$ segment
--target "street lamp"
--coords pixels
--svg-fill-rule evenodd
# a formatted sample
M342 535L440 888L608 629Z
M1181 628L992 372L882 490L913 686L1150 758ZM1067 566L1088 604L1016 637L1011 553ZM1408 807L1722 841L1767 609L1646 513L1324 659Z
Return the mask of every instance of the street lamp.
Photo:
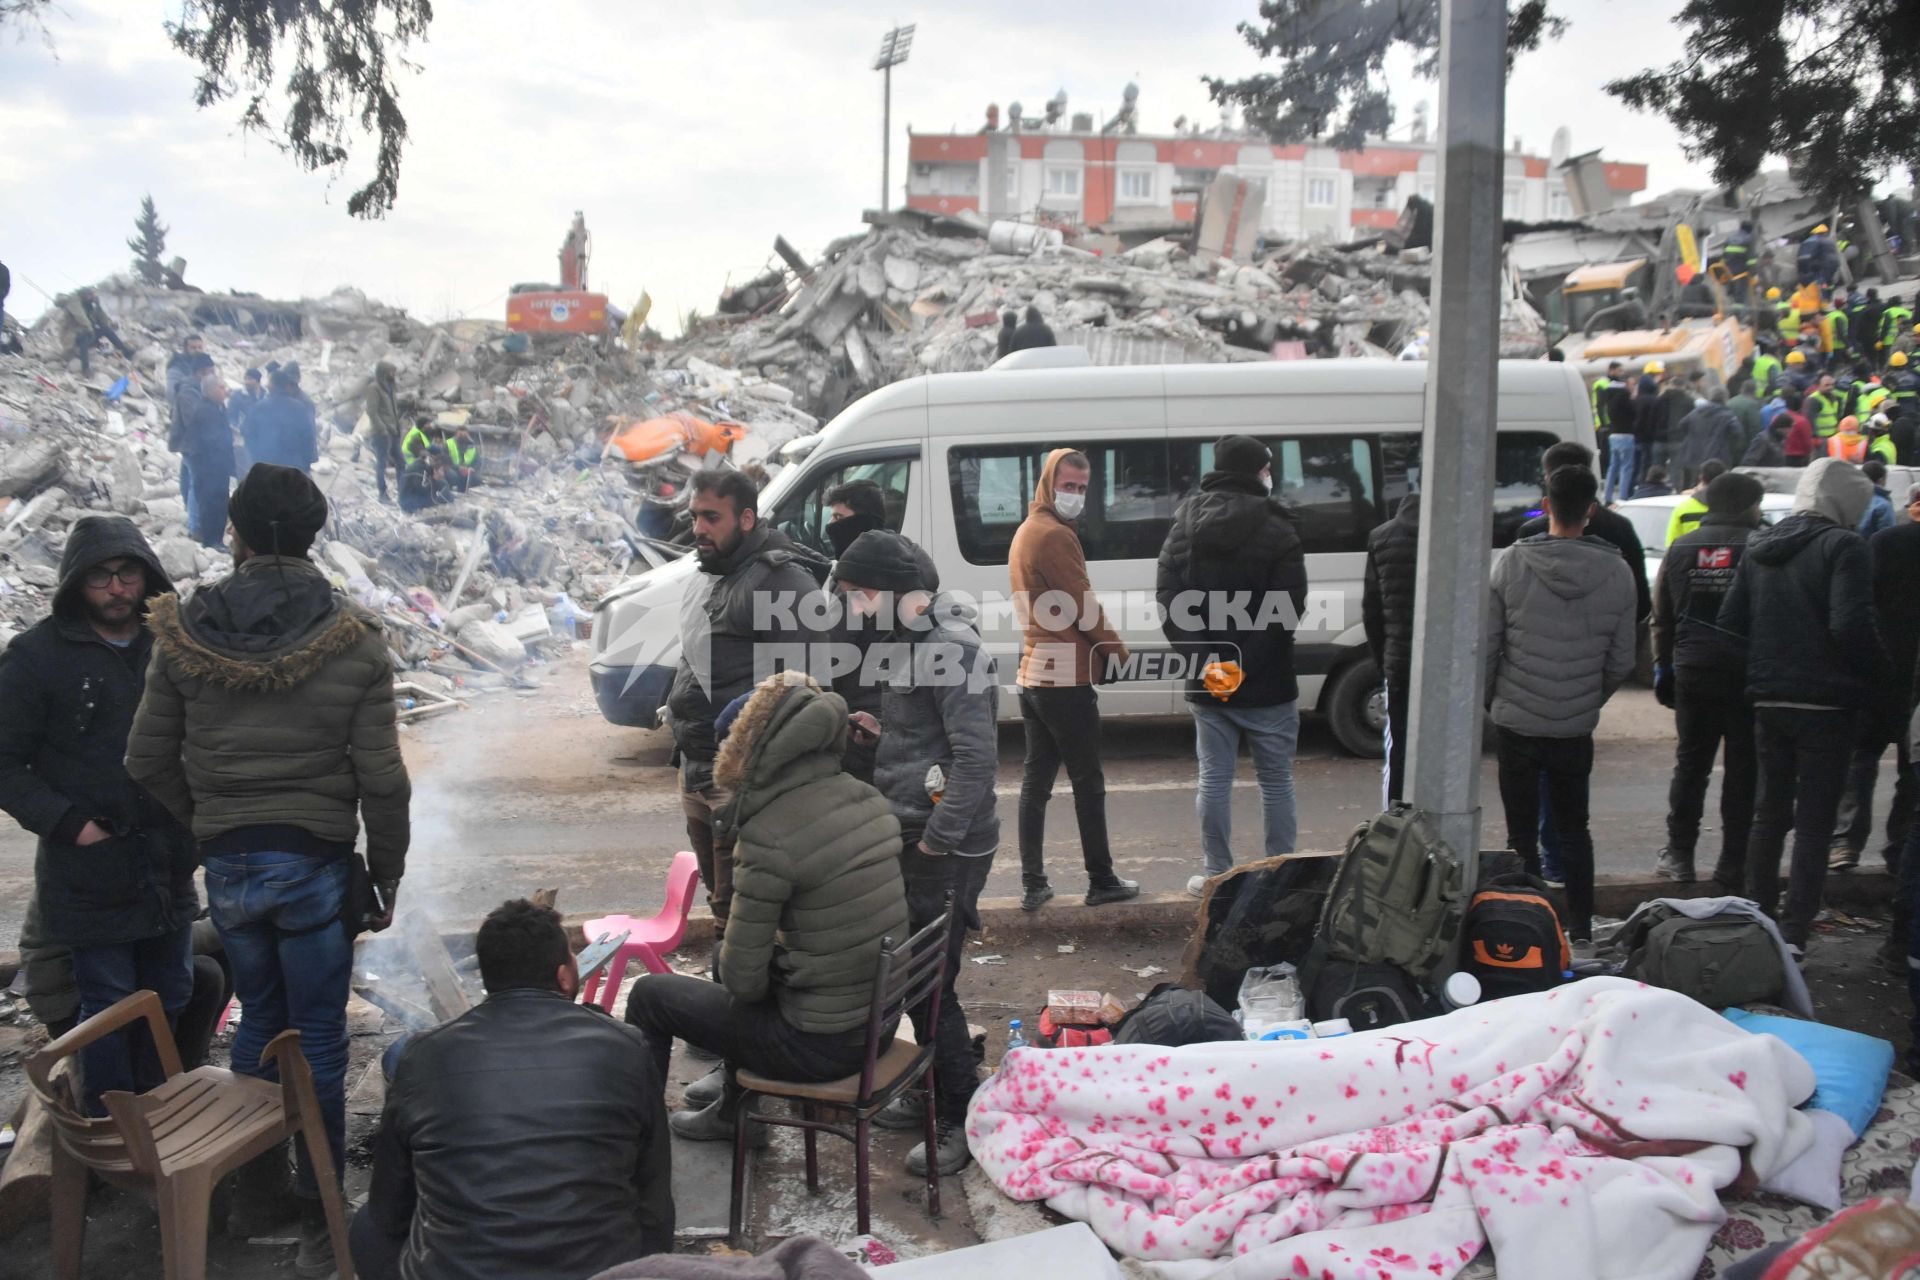
M906 24L894 28L884 36L878 53L873 64L873 69L882 71L884 79L883 96L883 162L881 211L889 209L890 123L891 69L908 61L916 24Z

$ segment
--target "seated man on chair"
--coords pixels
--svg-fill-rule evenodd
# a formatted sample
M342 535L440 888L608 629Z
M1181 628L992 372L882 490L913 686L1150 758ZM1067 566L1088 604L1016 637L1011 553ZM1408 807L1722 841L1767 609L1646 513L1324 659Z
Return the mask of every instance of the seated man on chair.
M691 1108L668 1118L673 1131L690 1140L732 1140L738 1094L728 1067L798 1082L827 1082L854 1074L862 1068L874 973L883 939L908 940L908 913L900 864L901 828L882 794L840 769L850 725L845 702L802 674L787 672L764 681L747 697L723 735L715 766L715 784L735 798L720 817L736 828L732 910L719 957L720 984L684 975L645 975L633 982L625 1015L652 1048L657 1086L663 1090L674 1036L718 1053L727 1065L686 1090Z
M672 1251L674 1238L671 1161L660 1085L641 1036L596 1009L572 1003L581 982L560 918L553 910L516 899L489 914L477 934L476 953L487 997L478 1007L405 1043L388 1087L368 1199L351 1224L354 1267L363 1280L431 1280L507 1276L522 1280L575 1280L642 1255Z

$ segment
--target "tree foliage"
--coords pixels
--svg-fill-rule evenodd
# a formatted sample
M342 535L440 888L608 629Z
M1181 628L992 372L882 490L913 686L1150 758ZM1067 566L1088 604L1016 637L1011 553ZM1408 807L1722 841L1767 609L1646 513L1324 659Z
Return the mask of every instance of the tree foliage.
M1261 0L1258 22L1240 22L1238 32L1261 57L1279 59L1280 70L1234 81L1204 77L1214 102L1239 106L1248 126L1280 144L1322 137L1337 148L1359 149L1368 137L1385 136L1396 115L1383 72L1387 55L1398 44L1417 53L1416 72L1430 78L1437 72L1440 0ZM1536 48L1545 39L1559 37L1567 23L1550 12L1547 0L1516 0L1508 5L1508 57Z
M1838 201L1859 196L1890 166L1920 167L1920 0L1687 0L1673 20L1683 35L1684 58L1608 83L1606 90L1633 108L1661 113L1680 131L1688 156L1710 162L1716 182L1736 184L1755 174L1768 154L1791 155L1800 184L1822 198Z
M140 278L152 285L160 285L164 279L162 256L165 252L167 228L160 222L151 193L144 196L136 223L136 234L126 241L127 247L134 252L133 267Z
M201 108L231 99L241 102L240 124L271 139L307 170L341 169L350 157L349 136L357 131L377 140L373 176L349 197L346 208L353 217L378 217L391 208L397 197L402 149L409 132L399 102L398 73L413 69L404 54L415 41L423 41L433 17L431 0L182 0L180 18L165 25L173 45L200 65L193 98Z

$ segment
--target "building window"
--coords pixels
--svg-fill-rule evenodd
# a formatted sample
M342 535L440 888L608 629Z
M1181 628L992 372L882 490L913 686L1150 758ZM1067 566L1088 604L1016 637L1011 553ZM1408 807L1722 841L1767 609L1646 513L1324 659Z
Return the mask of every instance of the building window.
M1133 203L1152 203L1155 198L1155 172L1151 169L1140 168L1136 169L1121 169L1119 176L1119 196L1122 201Z
M1568 192L1563 188L1554 188L1549 190L1549 217L1556 219L1567 219L1573 216L1572 203Z
M1017 162L1008 164L1005 168L1004 195L1009 199L1018 200L1020 193L1020 177L1019 166Z
M1521 216L1522 198L1521 188L1515 184L1509 184L1504 187L1503 194L1503 216L1507 218L1517 218Z
M1391 187L1384 185L1374 188L1372 204L1375 209L1389 209L1393 191Z
M1333 178L1308 178L1306 186L1306 203L1308 207L1319 208L1334 208L1336 203L1336 186Z
M1078 168L1050 167L1046 170L1047 192L1049 196L1078 198L1081 192L1081 172Z

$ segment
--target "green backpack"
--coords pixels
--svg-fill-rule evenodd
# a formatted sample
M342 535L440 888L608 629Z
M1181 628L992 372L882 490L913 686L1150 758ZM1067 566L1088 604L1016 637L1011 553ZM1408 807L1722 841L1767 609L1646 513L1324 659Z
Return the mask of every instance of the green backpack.
M1682 993L1716 1011L1757 1002L1778 1002L1784 990L1785 976L1780 950L1772 934L1757 920L1733 914L1696 919L1656 904L1634 923L1632 934L1623 940L1631 950L1622 972L1624 976Z
M1429 815L1402 802L1354 831L1327 897L1319 931L1331 958L1359 964L1391 964L1418 981L1427 977L1457 946L1466 900L1464 872L1457 857L1440 839Z

